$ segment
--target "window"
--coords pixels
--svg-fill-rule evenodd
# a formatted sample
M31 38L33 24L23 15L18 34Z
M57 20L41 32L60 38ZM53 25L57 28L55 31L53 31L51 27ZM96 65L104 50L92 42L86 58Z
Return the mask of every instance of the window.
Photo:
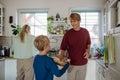
M99 41L100 37L100 11L83 11L77 10L79 11L74 10L71 12L76 12L80 14L81 16L81 21L80 26L85 28L89 31L91 39L91 47L94 48L101 46L100 45L100 39Z
M18 12L18 24L24 26L22 25L26 24L30 25L31 29L31 34L35 35L36 36L41 34L46 35L47 35L47 20L48 10L46 9L41 9L43 10L39 9L19 9Z

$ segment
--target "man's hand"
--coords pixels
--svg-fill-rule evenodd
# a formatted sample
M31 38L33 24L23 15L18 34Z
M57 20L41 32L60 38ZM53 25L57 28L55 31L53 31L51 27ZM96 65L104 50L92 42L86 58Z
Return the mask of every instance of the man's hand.
M86 59L90 58L90 54L86 51L84 54L84 58Z
M60 50L58 55L55 56L58 57L60 59L64 58L64 55L65 51L64 50Z

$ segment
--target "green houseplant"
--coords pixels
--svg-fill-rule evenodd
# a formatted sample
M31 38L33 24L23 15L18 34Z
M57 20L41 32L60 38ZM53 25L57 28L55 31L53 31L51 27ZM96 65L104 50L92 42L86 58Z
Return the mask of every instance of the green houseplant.
M48 16L50 17L47 17L48 24L47 25L47 30L50 34L51 32L51 27L52 29L51 21L54 21L54 17L52 16Z
M23 28L19 25L13 24L15 25L11 25L11 27L13 28L12 31L13 36L14 35L18 35L22 29Z
M47 24L47 30L50 34L51 32L52 25L51 24Z
M48 18L47 16L47 21L53 21L54 19L54 17L53 16L49 16Z

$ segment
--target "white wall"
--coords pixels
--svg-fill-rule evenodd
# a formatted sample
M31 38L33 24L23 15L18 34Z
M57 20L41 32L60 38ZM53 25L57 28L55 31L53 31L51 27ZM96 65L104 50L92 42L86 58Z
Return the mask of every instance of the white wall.
M0 3L2 3L5 9L5 35L10 36L11 34L11 30L9 22L9 16L13 16L14 20L13 18L14 22L12 23L16 23L16 13L17 9L30 8L49 8L49 15L51 15L55 16L57 12L61 15L59 16L65 17L69 15L69 11L71 8L75 8L88 9L99 9L99 10L103 9L103 8L105 1L106 0L0 0Z

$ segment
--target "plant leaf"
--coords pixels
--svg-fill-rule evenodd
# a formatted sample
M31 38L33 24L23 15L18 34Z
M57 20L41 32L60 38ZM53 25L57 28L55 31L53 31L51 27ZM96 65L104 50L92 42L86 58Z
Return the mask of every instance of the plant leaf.
M16 30L12 33L15 35L16 35L20 32Z
M16 26L15 25L11 25L12 28L16 28Z
M16 29L11 30L14 32Z

